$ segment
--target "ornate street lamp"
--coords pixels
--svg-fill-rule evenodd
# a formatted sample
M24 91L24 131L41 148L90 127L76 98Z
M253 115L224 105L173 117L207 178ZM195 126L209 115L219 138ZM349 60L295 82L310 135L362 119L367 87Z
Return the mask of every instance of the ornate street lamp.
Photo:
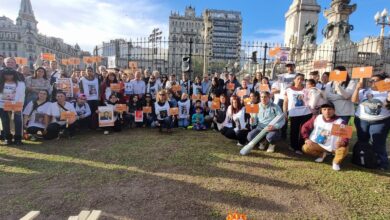
M386 26L390 26L390 16L388 16L388 12L386 8L380 13L381 12L377 12L375 16L374 17L375 20L377 25L381 25L381 32L380 37L383 38L385 34L385 28Z

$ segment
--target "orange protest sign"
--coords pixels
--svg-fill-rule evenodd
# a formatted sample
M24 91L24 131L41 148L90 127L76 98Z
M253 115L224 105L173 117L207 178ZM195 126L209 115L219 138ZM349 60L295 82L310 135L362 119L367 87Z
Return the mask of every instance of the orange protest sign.
M386 79L384 80L380 80L382 81L375 82L375 86L379 92L385 92L390 91L390 79Z
M41 53L41 59L44 60L49 61L53 61L57 60L55 58L55 54L47 53Z
M342 138L346 138L350 139L351 138L353 133L353 129L352 126L335 124L332 127L331 134L335 136L341 137Z
M247 95L247 90L246 89L242 89L237 91L237 96L241 98Z
M313 69L323 69L327 68L328 61L324 60L320 60L318 61L314 61L313 64Z
M75 112L67 111L63 111L65 112L61 112L60 118L61 120L74 121L76 120L76 114Z
M226 218L226 220L247 220L247 216L244 214L239 213L235 212L233 213L229 213Z
M211 105L211 109L214 110L219 110L221 108L221 104L219 100L213 100Z
M98 63L102 62L102 57L98 56L94 56L93 59L94 63Z
M128 110L128 106L125 104L116 104L115 107L115 111L120 113L127 112Z
M83 62L89 64L95 63L94 62L94 57L86 56L88 57L83 57Z
M232 91L233 90L235 89L235 84L233 83L228 83L227 85L227 89Z
M245 106L246 112L247 113L257 113L255 114L259 113L259 105L257 104L248 104Z
M260 90L261 92L265 91L269 92L270 90L270 88L268 84L261 84L260 86Z
M78 85L76 84L72 84L74 85L73 88L73 94L79 94L80 93L80 89Z
M175 107L177 108L170 108L170 109L169 112L170 110L170 115L178 115L179 113L179 108Z
M4 104L4 108L3 106L4 111L10 111L17 112L21 112L23 108L23 102L19 102L5 101Z
M80 58L69 58L68 61L69 65L80 65L81 61Z
M352 74L352 78L354 79L367 78L371 78L371 77L373 73L373 67L371 66L367 67L361 67L353 68Z
M175 92L181 91L181 86L179 85L173 85L171 88L172 91Z
M274 47L276 48L271 48L269 52L269 56L274 57L280 53L281 49L280 47Z
M145 106L144 108L143 106L143 113L152 113L152 107Z
M194 101L199 100L201 100L201 95L197 95L193 94L192 97L193 102Z
M15 57L16 64L21 65L27 65L28 61L27 62L27 58L19 57Z
M348 75L347 71L341 71L335 70L337 71L331 71L329 78L329 81L337 81L342 82L346 80L347 78L347 73Z
M116 92L120 92L121 88L121 85L118 83L111 83L110 86L111 91Z
M207 102L208 100L208 96L206 95L202 95L201 98L202 103L203 102Z
M62 65L66 65L65 66L69 65L69 60L67 59L62 59L61 61Z

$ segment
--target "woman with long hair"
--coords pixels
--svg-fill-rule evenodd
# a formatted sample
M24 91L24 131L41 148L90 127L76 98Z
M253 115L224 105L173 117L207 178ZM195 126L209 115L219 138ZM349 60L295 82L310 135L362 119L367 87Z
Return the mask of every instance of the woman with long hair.
M10 122L11 124L10 115L11 111L5 110L4 106L6 102L13 102L24 103L25 93L25 83L18 80L18 72L10 68L4 68L0 73L0 116L3 129L3 133L5 140L4 144L7 145L14 143L17 145L22 145L22 129L23 125L22 120L22 111L13 111L14 115L15 134L13 136L11 133Z
M159 126L159 131L162 132L162 129L165 128L167 129L168 133L170 133L173 126L173 122L172 117L170 114L170 106L169 104L166 90L161 90L157 93L157 97L154 107L155 105L154 111L155 109L156 121L157 119L156 124L158 128Z
M51 91L51 87L50 82L47 78L46 70L42 67L38 67L34 72L35 73L31 76L27 77L25 81L26 87L26 94L25 103L27 104L32 101L37 99L38 98L38 94L41 90L45 90L49 92L49 95Z
M40 136L37 135L39 131L42 135L46 127L45 126L45 121L44 123L45 116L51 103L49 101L49 94L47 90L40 90L38 93L38 98L35 100L29 102L25 108L23 112L24 118L24 126L28 135L30 136L30 140L34 141L35 140Z

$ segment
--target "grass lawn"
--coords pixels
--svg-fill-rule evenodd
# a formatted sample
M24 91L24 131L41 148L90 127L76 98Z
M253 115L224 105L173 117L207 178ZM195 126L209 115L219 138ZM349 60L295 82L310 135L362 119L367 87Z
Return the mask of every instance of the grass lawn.
M362 169L349 164L350 157L344 162L341 173L332 171L330 156L323 165L314 163L312 158L294 155L288 151L285 143L279 146L276 153L271 154L257 150L245 157L239 156L236 142L231 141L212 131L202 132L175 130L173 134L159 134L156 130L138 129L105 136L100 133L88 133L77 136L71 140L62 140L15 147L0 146L0 219L17 219L31 210L41 210L41 219L65 219L71 215L76 215L82 210L98 209L103 211L103 219L224 219L229 212L236 211L247 214L248 219L309 219L390 219L390 174Z

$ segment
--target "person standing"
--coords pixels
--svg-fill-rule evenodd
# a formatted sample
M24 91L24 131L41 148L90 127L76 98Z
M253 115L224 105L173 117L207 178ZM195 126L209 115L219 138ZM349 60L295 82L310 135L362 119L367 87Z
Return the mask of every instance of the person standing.
M136 71L135 74L135 79L134 79L130 81L132 85L133 90L132 94L137 95L140 97L138 98L143 98L144 95L146 90L146 86L145 81L142 80L142 75L140 71ZM149 79L148 80L149 82Z
M274 96L274 103L278 105L279 105L280 108L283 108L284 99L285 95L287 89L290 88L295 77L297 75L295 71L295 63L291 61L290 61L286 63L287 73L282 74L278 76L278 80L274 83L273 84L271 88L272 93ZM288 123L285 123L285 124L282 129L282 138L286 140L287 134L287 129Z
M302 147L304 143L304 140L300 134L300 130L303 124L313 116L309 107L305 105L304 90L303 82L304 82L304 74L296 74L291 87L286 89L286 93L284 98L283 109L284 113L288 114L291 123L290 134L290 141L291 149L297 154L302 154Z
M50 84L53 85L57 80L57 79L61 77L60 71L57 69L58 67L57 61L52 61L50 62L50 66L51 72L49 73L50 79Z

